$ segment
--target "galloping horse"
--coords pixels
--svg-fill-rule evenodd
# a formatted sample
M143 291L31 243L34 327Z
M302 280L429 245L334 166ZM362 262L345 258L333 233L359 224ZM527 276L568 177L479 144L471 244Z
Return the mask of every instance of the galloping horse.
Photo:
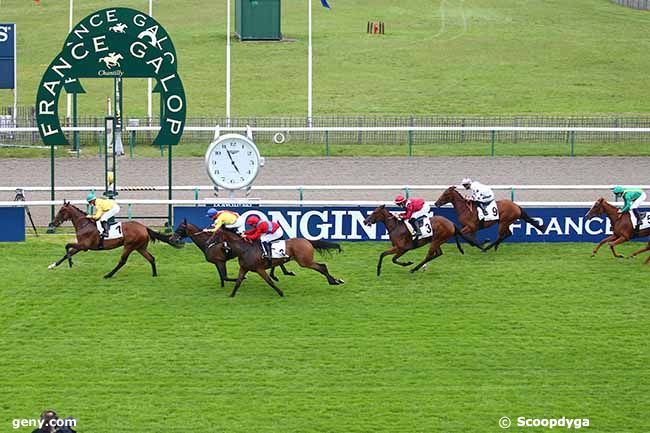
M255 242L251 245L248 241L243 240L240 236L227 230L220 229L216 232L218 241L227 243L227 245L239 259L240 271L235 286L229 297L234 297L246 275L250 271L256 272L281 296L285 295L277 286L266 272L267 268L281 265L291 260L295 260L301 267L310 268L324 275L330 285L344 284L344 280L334 278L329 272L326 265L315 262L313 257L315 249L321 253L328 250L334 250L341 251L340 245L334 243L317 240L313 241L299 238L293 238L285 241L285 253L287 257L272 259L270 265L266 258L262 257L262 251L259 242Z
M398 259L407 252L430 243L429 251L424 259L410 271L412 273L418 270L426 263L442 255L441 245L445 243L454 235L456 243L461 254L465 254L458 240L459 235L471 243L471 240L463 236L454 224L447 219L441 216L433 216L430 220L433 233L431 237L421 238L414 242L408 229L405 223L401 221L382 205L372 212L364 221L364 225L371 225L377 222L383 222L388 232L393 247L381 253L379 259L377 266L377 276L380 276L383 258L388 255L395 254L391 262L401 266L410 266L414 262L400 262Z
M518 219L522 219L542 232L545 228L543 225L530 217L522 208L510 200L497 200L497 206L499 213L499 221L483 221L479 220L475 205L467 200L457 191L455 186L451 186L444 191L435 203L436 208L448 203L453 206L459 221L462 226L461 232L472 240L475 245L479 244L474 235L478 231L493 225L499 222L498 233L498 237L494 242L484 249L479 246L484 252L493 247L497 250L500 243L511 235L510 225Z
M615 246L628 241L631 239L650 235L650 227L640 231L635 231L629 213L619 214L616 206L608 203L605 199L601 197L594 204L585 216L589 219L602 214L606 214L610 220L612 227L613 234L605 238L596 246L592 252L592 258L597 252L603 244L607 242L614 256L618 258L625 257L615 251ZM635 253L635 255L644 251L644 249Z
M104 251L124 246L124 250L116 267L103 277L110 278L125 264L129 256L134 250L139 252L152 266L152 276L157 277L157 273L154 256L147 251L148 242L158 240L180 249L183 244L177 244L170 240L170 237L151 230L142 224L134 221L122 222L122 237L117 239L105 239L103 247ZM86 213L68 202L64 201L64 205L59 210L52 223L56 228L66 221L71 220L75 229L77 243L69 243L65 245L65 255L58 261L49 265L48 269L52 269L58 266L67 259L72 268L72 256L81 251L98 250L100 235L94 220L86 218Z
M215 264L219 274L221 287L224 287L224 281L236 281L236 278L227 278L227 271L226 262L234 258L235 254L230 250L227 253L223 247L223 243L218 243L208 246L208 242L212 234L203 231L198 227L184 220L177 229L170 239L171 241L178 242L186 237L190 237L194 243L204 254L207 261L211 263ZM295 274L287 270L283 263L280 266L284 274L294 276ZM271 278L278 281L274 274L274 267L271 271Z

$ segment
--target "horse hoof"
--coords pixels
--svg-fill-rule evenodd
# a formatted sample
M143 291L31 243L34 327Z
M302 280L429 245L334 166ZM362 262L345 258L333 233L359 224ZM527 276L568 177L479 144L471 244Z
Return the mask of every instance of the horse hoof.
M106 276L105 274L103 278L105 279L108 279L112 277L112 275L108 274Z
M55 268L56 267L56 263L53 263L48 266L48 270L51 270Z
M291 271L289 272L285 275L292 276L296 276L295 272Z
M342 279L338 279L337 281L339 284L343 284L346 282Z

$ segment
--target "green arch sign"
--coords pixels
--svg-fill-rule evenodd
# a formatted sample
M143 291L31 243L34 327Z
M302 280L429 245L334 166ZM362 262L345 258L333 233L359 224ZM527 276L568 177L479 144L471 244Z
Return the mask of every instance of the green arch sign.
M130 8L109 8L90 14L74 27L68 36L60 53L54 58L42 77L37 93L36 108L36 119L43 142L47 145L62 145L69 144L61 128L58 112L58 101L64 85L80 78L152 78L156 80L165 109L160 131L154 141L156 145L178 144L182 135L186 116L186 103L183 85L177 70L177 58L174 46L168 33L158 22L148 15Z

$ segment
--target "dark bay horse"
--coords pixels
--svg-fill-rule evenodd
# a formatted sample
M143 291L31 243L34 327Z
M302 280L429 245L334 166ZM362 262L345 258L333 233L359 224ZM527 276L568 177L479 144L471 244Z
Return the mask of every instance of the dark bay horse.
M420 238L414 243L410 232L403 221L400 220L382 205L377 208L364 220L364 224L371 225L377 222L383 222L388 232L393 247L381 253L379 259L377 266L377 276L380 276L383 258L388 255L394 254L392 262L401 266L410 266L414 262L402 262L398 260L402 255L411 250L430 244L428 252L425 258L416 266L409 271L413 273L418 270L428 262L442 255L441 246L454 236L459 250L464 255L463 250L458 239L459 235L471 243L471 240L464 237L453 223L447 219L441 216L435 216L430 218L431 225L433 232L432 237Z
M134 221L122 222L122 237L118 239L104 240L103 250L109 250L124 246L124 250L116 267L103 277L110 278L125 264L130 254L135 251L141 254L151 265L153 277L157 276L157 272L154 257L147 249L149 241L159 240L176 248L184 246L171 241L169 236L153 231L142 224ZM87 213L64 200L64 204L59 210L52 223L56 228L66 221L71 220L75 230L77 243L69 243L65 245L65 255L58 261L49 265L48 269L52 269L58 266L67 259L72 268L72 256L81 251L98 250L100 232L97 229L95 221L86 217Z
M344 284L344 280L334 278L329 272L326 265L314 261L314 249L322 253L329 250L341 251L340 245L334 243L317 240L312 241L299 238L286 239L285 250L287 257L274 259L269 263L267 259L262 257L262 252L259 240L252 243L243 239L238 235L227 230L219 229L216 233L218 242L225 242L238 258L240 267L239 274L234 288L230 296L234 297L247 273L251 271L260 275L281 297L285 295L276 285L266 271L267 268L281 265L291 260L295 260L301 267L310 268L324 275L330 285Z
M461 232L472 239L475 244L479 244L475 237L475 233L483 229L498 223L498 238L484 249L486 251L493 247L497 250L501 242L512 235L510 225L518 219L522 219L542 232L545 228L543 225L530 217L522 208L510 200L497 200L497 206L499 213L499 219L495 221L480 221L474 204L470 202L457 191L455 186L451 186L441 194L435 203L436 208L451 202L462 228Z
M177 229L170 239L175 242L179 242L186 237L190 237L193 242L204 254L206 261L212 263L216 266L220 279L220 286L224 287L224 281L236 281L237 278L227 278L227 271L226 262L236 257L233 251L226 252L223 247L223 243L218 243L208 246L208 242L212 234L207 232L203 232L200 228L184 220ZM287 270L283 263L280 266L285 275L295 276L294 273ZM274 274L274 267L270 276L276 281L278 281Z
M589 219L602 214L606 214L610 220L612 227L613 234L605 238L596 246L592 252L592 258L597 252L603 244L607 242L614 256L622 259L625 255L619 254L615 251L615 246L626 242L631 239L650 235L650 227L640 231L636 231L633 226L629 212L622 214L618 213L619 209L615 206L608 203L602 196L594 204L585 216ZM638 251L635 255L644 251Z

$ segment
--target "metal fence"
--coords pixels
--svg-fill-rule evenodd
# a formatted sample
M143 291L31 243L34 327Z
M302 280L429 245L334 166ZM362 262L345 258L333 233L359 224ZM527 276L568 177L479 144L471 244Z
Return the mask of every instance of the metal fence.
M611 1L620 5L632 8L644 10L650 10L650 0L611 0Z
M309 126L306 117L239 117L230 119L230 125L237 128L246 126L275 128L277 131L257 131L254 136L257 143L272 143L276 132L283 132L285 144L298 143L340 145L404 145L484 143L543 144L563 143L624 144L650 144L650 134L644 132L592 131L569 132L565 131L375 131L296 131L284 132L285 128ZM313 117L312 127L334 127L356 128L379 127L383 128L400 127L555 127L565 128L576 127L599 128L650 128L650 116L593 116L571 117L533 115L529 116L435 116L333 116ZM0 143L20 145L36 145L41 143L38 132L0 132ZM228 124L225 117L187 118L186 127L198 127L209 128ZM33 107L19 107L15 127L36 127ZM208 143L213 139L214 131L191 131L186 129L182 142ZM104 142L104 131L80 131L80 142L82 146L95 146ZM134 139L134 145L150 144L154 137L153 131L136 131L123 140ZM77 123L79 127L104 127L104 118L99 116L80 116ZM128 118L124 124L132 126L157 126L160 118ZM5 119L1 126L13 126L6 124L12 109L0 108L0 120ZM63 118L61 125L70 126ZM72 133L68 132L70 142Z

